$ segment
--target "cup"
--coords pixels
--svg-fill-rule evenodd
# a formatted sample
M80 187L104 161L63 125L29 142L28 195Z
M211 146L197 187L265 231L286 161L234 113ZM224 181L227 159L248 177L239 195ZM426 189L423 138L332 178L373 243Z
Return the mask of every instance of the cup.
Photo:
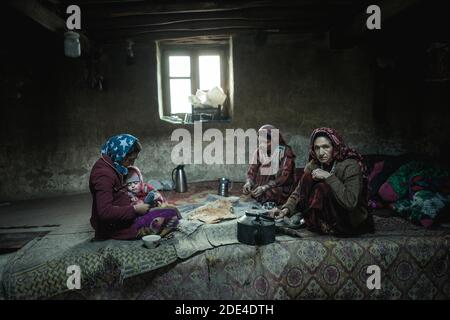
M156 248L160 243L161 237L158 235L149 235L142 237L142 239L145 246L150 249Z

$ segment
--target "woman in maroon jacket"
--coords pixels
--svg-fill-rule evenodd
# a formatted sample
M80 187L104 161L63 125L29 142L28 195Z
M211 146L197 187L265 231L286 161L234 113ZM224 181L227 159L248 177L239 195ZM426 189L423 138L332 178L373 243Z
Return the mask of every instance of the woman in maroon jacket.
M89 183L89 187L93 198L92 209L91 224L95 231L95 239L134 239L147 233L151 230L152 219L154 219L154 215L146 215L150 208L148 204L139 204L132 206L130 198L127 193L125 178L128 172L127 167L132 166L142 148L137 138L128 134L122 134L110 138L102 147L100 159L97 160L91 171ZM176 227L180 216L176 208L161 208L161 215L172 227Z
M280 131L271 125L264 125L257 132L263 134L265 129L267 136L267 141L259 141L259 145L253 156L253 160L247 172L247 180L243 187L243 194L249 194L260 203L270 202L274 202L278 205L283 204L288 198L291 193L295 188L295 155L290 147L285 141ZM278 130L278 147L271 153L271 138L273 130Z

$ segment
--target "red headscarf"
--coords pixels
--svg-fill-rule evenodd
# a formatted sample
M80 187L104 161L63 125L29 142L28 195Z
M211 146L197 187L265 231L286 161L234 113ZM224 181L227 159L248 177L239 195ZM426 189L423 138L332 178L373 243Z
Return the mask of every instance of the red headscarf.
M324 136L328 138L331 142L333 146L333 159L338 161L342 161L351 158L357 160L361 168L362 173L364 179L367 179L367 168L363 161L363 156L355 150L347 146L337 131L331 128L323 127L319 128L315 128L310 137L310 142L309 161L313 160L318 161L317 157L314 151L314 142L317 136Z
M273 153L270 155L266 155L267 149L264 153L258 146L253 156L252 164L260 163L264 166L270 165L274 159L274 158L279 159L280 153L279 155L280 150L279 148ZM295 158L295 154L293 152L291 147L287 144L282 135L280 131L278 130L278 146L284 146L284 153L282 157L285 156ZM258 134L262 130L266 130L268 140L271 140L272 130L278 129L269 123L263 126L258 129Z
M310 139L310 144L309 161L313 160L318 161L317 157L314 151L314 142L317 136L324 136L328 138L331 142L333 146L333 159L338 161L342 161L349 158L357 160L359 165L360 165L363 179L362 197L364 198L367 205L368 201L368 170L366 166L363 161L363 156L355 150L347 146L337 131L331 128L323 127L313 130Z
M272 130L277 129L277 128L272 125L268 124L264 125L258 129L258 132L262 130L266 130L268 136L271 136L272 132ZM278 139L279 145L287 146L285 145L287 145L284 139L280 130L278 130Z

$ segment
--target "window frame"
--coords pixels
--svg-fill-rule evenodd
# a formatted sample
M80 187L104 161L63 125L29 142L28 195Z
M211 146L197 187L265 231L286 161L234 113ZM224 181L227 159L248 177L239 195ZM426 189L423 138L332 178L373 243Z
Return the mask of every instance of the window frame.
M230 65L229 61L231 53L230 52L230 43L198 44L167 44L158 42L158 57L160 65L158 69L158 75L161 85L159 93L162 99L159 99L160 107L160 115L161 119L166 117L177 116L184 120L186 113L172 113L170 99L170 79L185 79L188 77L170 77L169 68L169 56L190 56L190 64L191 94L195 95L197 89L199 89L200 81L199 76L200 72L199 67L199 55L220 55L220 67L221 73L220 77L221 87L227 96L224 106L230 107Z

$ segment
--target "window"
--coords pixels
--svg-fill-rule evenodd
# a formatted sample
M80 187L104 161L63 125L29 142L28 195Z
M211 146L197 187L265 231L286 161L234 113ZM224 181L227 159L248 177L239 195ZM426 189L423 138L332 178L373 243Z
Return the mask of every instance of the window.
M229 121L232 114L232 88L231 51L230 38L204 41L194 39L187 41L183 39L167 41L157 41L159 110L161 119L172 122L181 123L192 123L197 120L202 121ZM226 95L225 101L220 104L212 98L213 93L219 96Z
M186 56L168 55L169 63L169 80L170 108L171 114L184 113L190 113L191 106L189 102L188 98L191 94L191 58L190 56Z

